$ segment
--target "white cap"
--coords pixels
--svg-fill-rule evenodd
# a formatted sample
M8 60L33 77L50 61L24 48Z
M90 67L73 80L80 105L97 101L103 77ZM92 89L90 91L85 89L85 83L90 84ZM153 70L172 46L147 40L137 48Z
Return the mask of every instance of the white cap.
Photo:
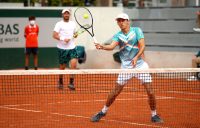
M70 13L71 13L71 9L70 8L66 8L62 10L62 14L66 12L66 11Z
M129 20L129 16L125 13L123 13L119 14L116 18L116 20L120 18L122 19L126 19Z

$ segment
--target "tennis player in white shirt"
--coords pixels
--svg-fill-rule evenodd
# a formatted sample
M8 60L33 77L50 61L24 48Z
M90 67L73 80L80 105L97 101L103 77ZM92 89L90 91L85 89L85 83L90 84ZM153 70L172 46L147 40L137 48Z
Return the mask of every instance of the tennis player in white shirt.
M64 70L68 64L70 69L76 69L77 67L77 54L76 47L73 36L74 36L76 29L76 24L74 21L70 20L71 13L71 9L69 8L67 8L62 10L62 15L63 19L61 21L57 22L54 28L53 34L53 38L59 41L57 43L59 62L59 68L60 70ZM71 90L75 90L74 81L74 75L71 75L70 78L68 88ZM58 87L59 89L63 89L63 75L61 75L59 76Z

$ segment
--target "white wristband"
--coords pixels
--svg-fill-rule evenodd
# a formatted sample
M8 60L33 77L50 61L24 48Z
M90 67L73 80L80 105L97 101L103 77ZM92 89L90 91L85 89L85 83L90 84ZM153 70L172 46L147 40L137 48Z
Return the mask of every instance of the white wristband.
M64 37L60 37L60 40L63 41L66 39Z

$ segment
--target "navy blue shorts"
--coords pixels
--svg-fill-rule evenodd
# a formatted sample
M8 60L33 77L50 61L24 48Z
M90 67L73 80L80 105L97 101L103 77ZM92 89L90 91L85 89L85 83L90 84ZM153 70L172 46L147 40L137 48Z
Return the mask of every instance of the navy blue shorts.
M29 55L31 54L36 55L37 55L38 51L38 48L25 48L25 53Z

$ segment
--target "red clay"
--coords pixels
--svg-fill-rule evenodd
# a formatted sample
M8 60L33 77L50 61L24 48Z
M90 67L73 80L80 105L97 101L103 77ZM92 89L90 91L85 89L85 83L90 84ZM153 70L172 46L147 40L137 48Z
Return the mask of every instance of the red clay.
M116 76L101 76L100 79L98 75L76 76L75 81L76 91L69 91L67 87L63 90L59 90L57 87L58 76L52 76L20 76L10 77L0 76L0 128L28 128L26 127L34 128L68 128L66 127L75 128L123 128L164 128L168 127L172 128L196 128L200 127L200 81L187 81L183 79L154 79L152 84L157 98L157 111L164 121L164 123L160 124L151 123L150 118L150 111L147 100L146 94L142 85L140 85L139 81L134 79L128 82L128 84L117 98L116 102L110 107L106 116L97 123L90 122L90 118L100 110L102 109L109 92L115 84ZM68 77L66 74L64 83L66 87L68 81Z

